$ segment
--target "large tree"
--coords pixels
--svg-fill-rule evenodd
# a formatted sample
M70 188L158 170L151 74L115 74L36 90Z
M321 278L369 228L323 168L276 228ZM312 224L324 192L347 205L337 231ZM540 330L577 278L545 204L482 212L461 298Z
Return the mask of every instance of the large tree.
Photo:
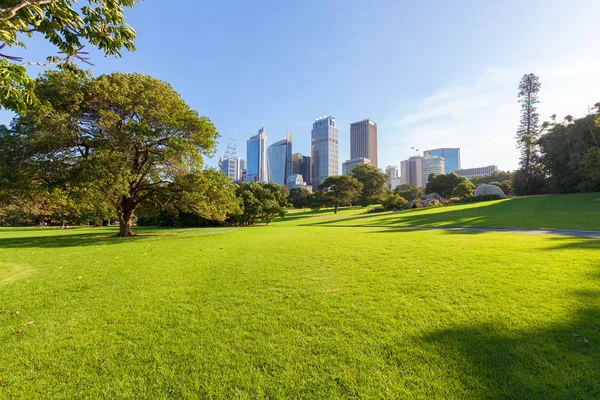
M27 106L36 103L35 80L27 74L26 66L31 65L45 66L55 64L75 70L74 61L78 60L91 65L83 48L87 44L97 47L107 56L120 57L122 48L134 51L135 30L125 22L124 7L132 7L138 0L88 0L86 5L80 7L75 5L76 0L0 0L0 42L0 79L0 106L23 114ZM48 56L46 60L32 60L10 54L9 48L14 46L26 48L26 39L39 35L55 46L59 53Z
M253 182L241 182L236 189L236 194L241 203L241 214L234 217L237 223L244 225L252 225L259 220L267 224L271 222L278 217L282 217L286 214L281 202L284 197L280 189L279 185Z
M419 198L425 195L425 193L423 189L419 187L406 184L401 184L394 189L394 193L400 196L409 201Z
M352 170L351 175L363 185L359 202L363 206L367 206L370 204L381 202L383 196L386 192L386 185L389 180L388 176L376 167L368 164L357 164Z
M439 174L431 173L428 178L428 182L425 188L425 193L429 194L432 193L439 193L442 197L449 198L452 194L452 192L456 186L458 186L461 182L466 181L466 178L460 176L455 173L443 174Z
M347 205L351 204L360 198L362 188L362 184L352 176L348 175L343 175L339 176L328 176L320 186L319 184L319 189L325 192L325 194L330 204L334 205L334 213L337 213L340 205Z
M74 188L85 192L90 191L111 201L116 206L120 223L120 237L133 235L131 227L135 209L146 200L170 198L192 201L193 197L182 195L197 189L202 180L192 178L202 167L202 156L212 154L218 134L212 122L191 109L173 88L164 82L146 75L116 73L93 79L85 78L65 72L48 72L37 81L36 93L42 102L31 109L26 115L18 118L14 127L27 153L25 165L31 174L31 180L67 190ZM197 207L197 211L211 217L222 217L205 207ZM201 198L215 201L219 196L206 196Z
M543 179L542 170L539 161L540 156L539 151L538 140L542 130L540 126L539 117L536 106L539 102L538 96L541 86L539 79L534 73L524 74L519 84L518 101L521 105L521 117L516 137L517 141L517 146L521 152L519 164L519 169L515 174L514 180L515 186L515 190L519 195L530 194L537 194L543 191ZM542 125L545 129L546 124Z

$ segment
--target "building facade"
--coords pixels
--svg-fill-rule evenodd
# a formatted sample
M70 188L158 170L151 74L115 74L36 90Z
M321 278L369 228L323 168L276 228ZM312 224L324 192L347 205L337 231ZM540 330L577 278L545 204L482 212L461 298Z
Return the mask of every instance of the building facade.
M302 175L300 174L295 174L288 176L287 181L285 186L290 190L294 188L304 188L311 192L312 192L312 186L307 184L303 179Z
M393 191L392 184L393 179L397 179L398 177L398 169L396 166L390 165L386 167L385 172L385 173L388 177L389 183L388 182L388 187L392 189Z
M247 142L247 156L246 160L247 164L247 171L245 179L247 181L262 182L268 182L267 167L267 136L264 127L259 130L258 134L250 138Z
M312 178L311 167L311 156L305 156L300 153L294 153L292 156L292 174L294 175L298 174L302 175L303 180L306 184L310 184L311 176Z
M274 183L281 185L285 185L288 176L292 174L292 132L289 132L283 139L276 142L267 148L267 161L268 181Z
M422 187L424 186L423 181L423 165L424 157L418 156L413 156L408 159L401 162L401 175L400 180L401 184L408 184L413 186Z
M335 118L331 116L324 116L315 120L311 133L311 159L312 177L310 181L313 187L317 187L329 176L339 175L339 168L338 149L339 145L338 138L338 131Z
M462 169L456 170L456 174L462 177L469 178L476 176L482 176L493 175L499 168L495 165L489 165L491 166Z
M361 158L365 158L370 160L372 165L378 167L377 141L377 124L369 119L360 121L350 124L350 159Z
M428 150L423 152L423 157L434 156L444 158L445 168L446 173L455 172L461 168L460 148L439 148L437 149Z
M240 179L239 158L231 158L229 159L220 159L220 163L219 168L223 173L233 181L237 181Z
M428 181L428 178L431 173L440 174L445 174L445 162L444 158L435 156L427 156L423 158L423 163L422 161L423 169L423 186L427 185Z
M367 164L367 165L371 164L371 161L367 158L361 157L359 158L353 158L355 159L348 160L342 164L342 174L345 175L350 175L355 166L359 164Z

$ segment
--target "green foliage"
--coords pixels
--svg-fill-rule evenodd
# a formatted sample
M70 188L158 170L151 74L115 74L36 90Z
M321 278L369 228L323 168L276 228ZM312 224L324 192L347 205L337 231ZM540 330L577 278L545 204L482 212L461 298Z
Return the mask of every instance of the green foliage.
M407 184L403 184L398 186L394 189L394 193L404 198L408 201L410 201L424 196L425 194L424 190L420 187L414 186Z
M475 190L475 186L470 182L468 181L463 181L458 184L452 191L451 195L454 197L467 198L472 197Z
M583 191L600 191L600 147L591 147L584 154L581 163L581 170L582 180L577 187Z
M443 174L438 175L438 174L433 173L429 175L428 182L425 188L425 193L428 194L433 193L437 193L443 197L448 198L452 195L452 191L461 183L467 181L467 179L459 176L455 173Z
M208 184L209 179L221 179L211 172L201 173L202 155L211 155L218 135L212 122L207 118L198 116L167 83L145 75L115 73L94 79L61 71L47 73L39 79L36 92L41 102L15 121L12 135L18 144L21 180L39 185L42 192L46 188L59 188L68 193L78 192L86 195L88 202L104 202L117 207L123 237L131 235L131 223L136 208L144 201L160 202L180 200L184 207L211 219L222 220L224 212L211 203L192 206L194 198L182 195L191 189L197 192L197 199L212 200L227 200L223 210L228 210L232 191L225 186L223 192L217 194L218 189L209 185L208 193L198 192L199 184Z
M330 200L326 193L322 190L318 190L312 194L309 200L309 204L310 208L314 211L318 211L322 208L331 206Z
M507 171L496 170L492 175L479 176L475 176L468 179L477 187L482 184L493 184L493 182L497 182L510 181L514 178L514 173Z
M356 180L362 184L362 189L359 202L360 206L367 206L371 204L381 202L383 196L389 179L387 175L379 170L377 167L367 164L357 164L352 170L351 174Z
M241 213L234 218L235 222L242 225L254 225L258 220L268 224L278 217L283 217L285 214L284 206L280 205L283 195L279 185L253 182L241 182L236 189L236 195L241 201Z
M351 204L360 198L362 187L363 187L361 183L353 177L349 175L342 175L340 176L330 176L325 179L323 183L319 186L319 190L323 190L327 198L334 208L334 212L336 214L340 205L349 205Z
M0 41L9 47L17 46L26 48L25 38L41 36L65 55L50 56L45 60L28 60L24 63L22 59L9 56L0 60L0 106L19 113L24 113L29 105L33 105L37 102L34 80L27 75L24 65L44 65L59 64L60 68L76 69L74 61L78 59L89 64L82 47L87 44L94 46L103 51L106 56L120 57L123 48L131 51L135 50L134 42L136 35L132 27L127 24L124 17L124 7L132 7L138 0L89 0L87 5L81 7L75 6L75 0L39 0L35 1L15 0L7 0L0 3Z
M311 192L305 188L298 187L290 190L289 200L294 208L298 209L305 208L310 206L310 202Z
M387 197L383 200L382 204L385 211L400 210L403 206L407 204L407 200L397 194L393 193L391 193L387 195Z

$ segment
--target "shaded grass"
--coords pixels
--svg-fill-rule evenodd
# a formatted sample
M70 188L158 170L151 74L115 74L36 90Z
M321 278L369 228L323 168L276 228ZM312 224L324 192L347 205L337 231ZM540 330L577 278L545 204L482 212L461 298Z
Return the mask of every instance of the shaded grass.
M438 231L406 231L298 226L312 220L308 217L263 227L236 229L142 230L147 236L131 239L113 238L114 229L34 230L0 230L0 398L62 397L109 398L237 397L314 398L336 397L431 398L598 398L600 394L600 269L598 240L560 237L490 233L467 234ZM347 218L365 211L357 207L333 216L325 211L313 218Z

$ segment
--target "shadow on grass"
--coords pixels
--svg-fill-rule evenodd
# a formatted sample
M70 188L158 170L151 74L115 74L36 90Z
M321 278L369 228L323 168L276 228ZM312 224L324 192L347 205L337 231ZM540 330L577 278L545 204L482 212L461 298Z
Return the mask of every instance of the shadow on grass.
M0 248L60 248L65 247L88 246L119 244L127 243L133 241L139 241L162 235L147 233L141 233L131 237L118 237L113 234L108 234L104 232L79 233L73 234L40 236L36 236L12 238L0 238Z
M448 369L454 369L460 375L459 380L467 390L478 398L544 399L555 398L600 399L600 310L596 305L599 292L579 292L574 294L582 303L591 305L575 311L567 322L525 331L512 331L504 330L492 325L475 325L444 329L421 338L433 354L441 357L443 363L448 364Z

